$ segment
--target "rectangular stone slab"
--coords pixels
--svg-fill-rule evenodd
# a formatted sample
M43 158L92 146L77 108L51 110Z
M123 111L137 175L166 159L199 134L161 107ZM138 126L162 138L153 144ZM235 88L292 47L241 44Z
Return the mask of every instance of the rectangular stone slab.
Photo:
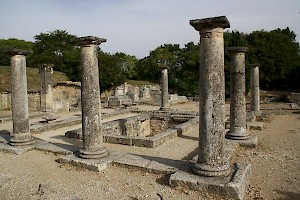
M250 164L235 164L234 169L232 176L226 177L207 177L196 175L186 172L178 171L170 176L169 182L172 187L181 188L185 188L215 194L227 199L235 199L242 200L245 196L249 184L250 176Z

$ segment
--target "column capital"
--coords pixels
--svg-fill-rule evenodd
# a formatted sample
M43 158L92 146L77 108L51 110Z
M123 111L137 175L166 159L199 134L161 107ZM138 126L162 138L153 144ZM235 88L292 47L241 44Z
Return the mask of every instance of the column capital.
M198 19L190 20L190 25L194 27L196 29L194 30L200 31L204 29L211 28L230 28L230 24L226 16L220 16L216 17L208 18Z
M16 55L24 55L24 56L28 55L32 53L32 51L26 50L17 49L15 48L16 49L12 49L6 52L8 53L8 54L13 56Z
M101 38L93 36L85 36L83 37L79 37L74 40L74 43L79 46L84 46L92 44L99 45L102 43L106 42L108 40L104 38Z
M260 64L259 63L255 63L253 64L249 64L249 66L253 68L258 67L260 67Z
M247 47L227 47L226 50L227 52L232 53L245 53L249 50L248 49Z

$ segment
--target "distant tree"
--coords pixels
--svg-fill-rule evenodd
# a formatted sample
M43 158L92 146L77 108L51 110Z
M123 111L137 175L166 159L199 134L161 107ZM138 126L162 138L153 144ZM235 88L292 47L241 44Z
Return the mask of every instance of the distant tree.
M284 29L278 29L268 32L263 30L261 31L255 31L250 34L247 39L249 46L249 62L254 63L260 63L260 82L262 88L278 89L295 88L300 88L300 85L295 81L299 78L300 68L300 54L299 44L295 40L296 34L288 28Z
M44 63L49 63L54 64L54 70L60 71L66 73L70 80L80 80L79 58L79 48L74 45L73 40L77 37L74 35L70 35L67 31L63 30L56 30L46 33L41 33L38 35L34 36L35 41L35 45L33 47L33 53L29 60L30 65L34 67L38 67Z
M137 62L137 58L134 56L128 55L122 52L118 52L114 54L114 56L117 60L117 64L118 66L124 74L127 80L128 79L136 79L137 75L136 68Z
M185 48L180 48L179 44L165 44L161 46L150 52L149 56L139 61L137 67L138 78L140 79L147 80L152 82L159 83L161 70L164 67L168 67L169 77L169 88L171 93L178 93L182 95L194 95L198 93L199 61L199 47L191 43L185 44Z
M7 54L8 51L12 49L16 49L31 50L34 44L33 42L11 38L9 39L0 39L0 66L9 66L10 64L10 58L11 56Z
M123 65L121 64L124 62L120 62L120 60L119 56L118 56L103 52L104 51L99 51L98 58L99 62L100 80L101 91L117 86L125 82L126 80L126 76L122 69Z

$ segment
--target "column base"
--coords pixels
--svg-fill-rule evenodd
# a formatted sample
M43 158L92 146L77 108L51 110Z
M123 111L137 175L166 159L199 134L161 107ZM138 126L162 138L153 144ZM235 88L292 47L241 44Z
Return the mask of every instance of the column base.
M34 140L32 136L29 131L29 133L20 133L14 134L10 140L9 144L13 146L20 146L29 145L33 143L34 141Z
M237 140L245 140L249 138L250 136L249 132L248 134L246 130L247 129L242 128L238 130L236 129L233 131L228 131L225 136L226 139Z
M195 163L192 167L193 172L198 175L210 177L221 177L228 176L231 172L230 166L229 164L225 164L220 166L215 166L199 163Z
M79 150L79 155L77 155L81 158L88 159L95 159L102 158L108 155L108 150L104 147L100 147L99 149L95 151L91 151L82 149Z
M169 111L170 109L170 107L160 107L160 110L163 111Z

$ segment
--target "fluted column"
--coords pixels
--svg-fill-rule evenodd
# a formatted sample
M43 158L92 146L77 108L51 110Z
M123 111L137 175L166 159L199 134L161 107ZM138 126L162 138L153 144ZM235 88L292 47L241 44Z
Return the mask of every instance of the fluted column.
M162 68L161 75L161 106L160 110L169 110L170 108L169 100L168 83L168 70L169 69L165 68L163 70Z
M190 25L194 27L200 34L200 64L199 68L200 76L200 86L199 95L200 99L199 112L199 145L198 162L193 167L193 171L197 174L205 176L225 176L229 174L230 170L230 166L227 162L224 156L225 119L225 112L224 108L225 104L225 89L224 66L224 45L223 34L224 28L230 28L230 23L224 15L219 17L191 20L190 21Z
M106 39L88 36L84 37L77 38L76 42L81 48L80 56L81 58L81 90L82 112L82 123L83 145L82 149L80 149L79 157L90 159L100 158L106 156L108 153L107 149L103 146L103 137L101 125L101 116L100 87L99 80L98 57L98 47L101 43L106 42Z
M249 134L246 127L246 112L245 89L245 53L249 49L245 47L230 47L226 49L230 54L231 58L230 67L230 131L226 134L226 138L231 139L241 140L249 138Z
M261 115L260 106L260 95L259 78L259 64L251 64L250 67L251 67L250 82L250 86L251 92L250 90L251 95L250 110L254 115Z
M11 64L12 86L12 94L11 96L12 108L13 130L13 134L10 140L10 145L16 146L27 145L33 143L33 138L30 132L29 118L28 103L27 86L26 67L26 55L32 52L21 50L15 49L9 53L12 55L11 60Z

